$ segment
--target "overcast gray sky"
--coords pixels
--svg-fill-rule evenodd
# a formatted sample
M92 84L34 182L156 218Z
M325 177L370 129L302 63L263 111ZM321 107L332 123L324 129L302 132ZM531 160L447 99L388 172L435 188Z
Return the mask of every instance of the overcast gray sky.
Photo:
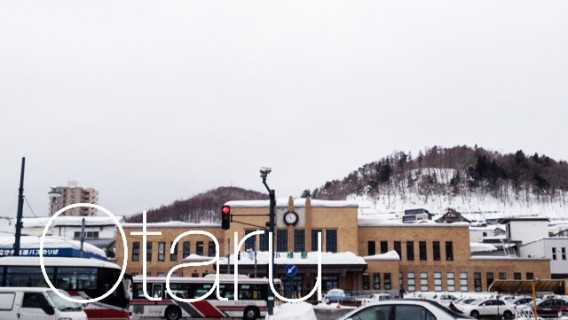
M268 182L280 197L300 194L303 189L312 189L331 179L340 179L363 164L376 160L397 150L417 152L427 146L477 145L502 152L544 153L556 159L568 160L568 1L114 1L0 1L0 216L15 216L21 156L27 156L25 195L37 215L47 215L49 185L66 185L69 179L100 190L100 204L116 214L130 214L191 196L219 186L230 185L264 191L258 172L261 165L274 168Z

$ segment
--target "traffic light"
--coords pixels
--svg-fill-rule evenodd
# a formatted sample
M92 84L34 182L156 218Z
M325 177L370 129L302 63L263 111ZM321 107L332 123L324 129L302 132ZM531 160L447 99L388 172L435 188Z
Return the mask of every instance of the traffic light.
M221 212L222 210L222 229L226 230L230 229L231 215L230 210L230 206L223 206Z

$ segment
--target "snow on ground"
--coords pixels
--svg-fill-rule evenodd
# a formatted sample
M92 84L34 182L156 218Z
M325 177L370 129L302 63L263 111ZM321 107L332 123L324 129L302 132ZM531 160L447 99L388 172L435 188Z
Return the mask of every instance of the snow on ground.
M495 218L518 217L528 216L546 217L554 221L568 218L568 202L560 196L552 200L543 197L539 199L535 194L522 192L518 195L509 189L502 198L497 198L487 193L470 192L466 195L436 194L425 195L419 194L413 190L407 190L403 193L391 189L391 191L380 194L377 200L366 196L349 195L346 200L358 202L359 206L359 218L374 217L381 219L398 218L400 219L406 209L423 208L434 214L441 214L446 212L447 208L451 208L461 213L470 220L482 220Z
M267 316L266 319L275 320L317 320L314 310L313 306L311 304L304 302L298 303L285 303L275 308L274 316Z

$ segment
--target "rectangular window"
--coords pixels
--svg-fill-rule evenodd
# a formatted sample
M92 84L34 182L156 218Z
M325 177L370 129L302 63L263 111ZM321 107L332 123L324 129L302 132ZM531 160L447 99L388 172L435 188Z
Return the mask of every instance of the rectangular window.
M216 254L216 249L215 242L211 241L209 241L208 246L208 256L210 257L214 257Z
M440 247L440 242L438 241L434 241L433 244L433 260L435 261L439 261L441 260Z
M553 260L557 260L557 251L555 247L553 247L552 250L552 258Z
M202 256L204 256L204 243L200 241L196 243L196 254Z
M567 260L566 255L566 248L564 247L561 248L562 256L562 260Z
M317 252L318 250L318 233L322 232L322 230L312 230L312 235L311 237L312 241L311 245L312 247L312 251ZM323 248L323 242L324 238L323 237L323 232L322 234L322 251L324 251Z
M460 273L460 291L463 292L467 292L468 290L468 274L466 273Z
M414 242L412 241L408 241L406 242L406 246L407 260L410 261L414 261Z
M150 262L151 260L152 262L152 242L147 242L146 247L147 252L146 253L146 261Z
M381 290L381 275L380 273L377 273L373 274L373 290Z
M331 252L336 253L338 250L337 244L338 244L337 234L337 230L327 230L326 233L326 246L327 252Z
M489 287L493 284L494 280L494 274L495 273L489 272L487 273L486 274L486 279L487 285L487 289L489 289Z
M140 242L133 242L132 257L132 261L139 261L140 253Z
M420 241L419 244L419 252L420 260L423 261L427 261L427 249L426 242L424 241Z
M522 280L522 274L520 273L515 272L514 275L514 280Z
M287 230L283 229L284 230L278 230L277 235L277 251L280 252L287 252L288 250L288 234Z
M384 289L387 290L392 290L392 286L391 273L384 273Z
M381 249L381 253L387 253L388 251L388 241L381 241L380 244Z
M435 272L434 275L434 288L436 292L441 292L442 290L442 273L438 272Z
M294 251L297 252L302 252L306 251L305 248L305 230L294 230Z
M362 277L362 289L365 290L369 290L370 288L370 275L368 274L363 274Z
M190 242L183 242L183 255L182 259L185 258L186 258L191 254L190 247L191 247Z
M534 273L530 272L527 272L526 275L526 279L529 280L533 280L534 278Z
M446 254L446 260L448 261L452 261L454 260L453 247L453 242L451 241L447 241L445 242Z
M474 290L477 292L481 292L482 290L482 286L481 273L477 272L475 272L474 275Z
M371 256L376 254L375 247L375 241L368 241L368 246L367 244L368 250L368 255Z
M455 292L455 282L454 273L447 273L447 290L450 292Z
M268 233L266 230L266 232L260 235L259 251L268 251L269 244L269 240Z
M506 280L507 278L507 274L504 272L500 272L499 275L499 280Z
M424 292L427 291L428 291L428 273L424 272L420 273L420 291Z
M178 244L176 244L173 248L174 252L170 254L170 261L177 261L178 255ZM173 242L172 241L172 246L173 246Z
M165 242L159 242L158 245L158 261L165 261Z
M407 290L408 292L412 292L416 291L415 276L415 274L413 273L408 273L407 275L408 281Z
M394 250L396 251L400 258L402 258L401 249L401 241L394 241Z
M256 246L256 236L253 236L245 241L245 250L255 250ZM245 230L245 236L253 232L255 230L253 230L247 229L249 230Z

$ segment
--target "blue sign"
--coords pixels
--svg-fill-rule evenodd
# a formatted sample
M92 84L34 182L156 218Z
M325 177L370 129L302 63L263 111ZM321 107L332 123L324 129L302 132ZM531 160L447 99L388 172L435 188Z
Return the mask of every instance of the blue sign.
M298 270L296 266L292 265L287 265L285 269L285 274L289 277L293 277L297 274Z

